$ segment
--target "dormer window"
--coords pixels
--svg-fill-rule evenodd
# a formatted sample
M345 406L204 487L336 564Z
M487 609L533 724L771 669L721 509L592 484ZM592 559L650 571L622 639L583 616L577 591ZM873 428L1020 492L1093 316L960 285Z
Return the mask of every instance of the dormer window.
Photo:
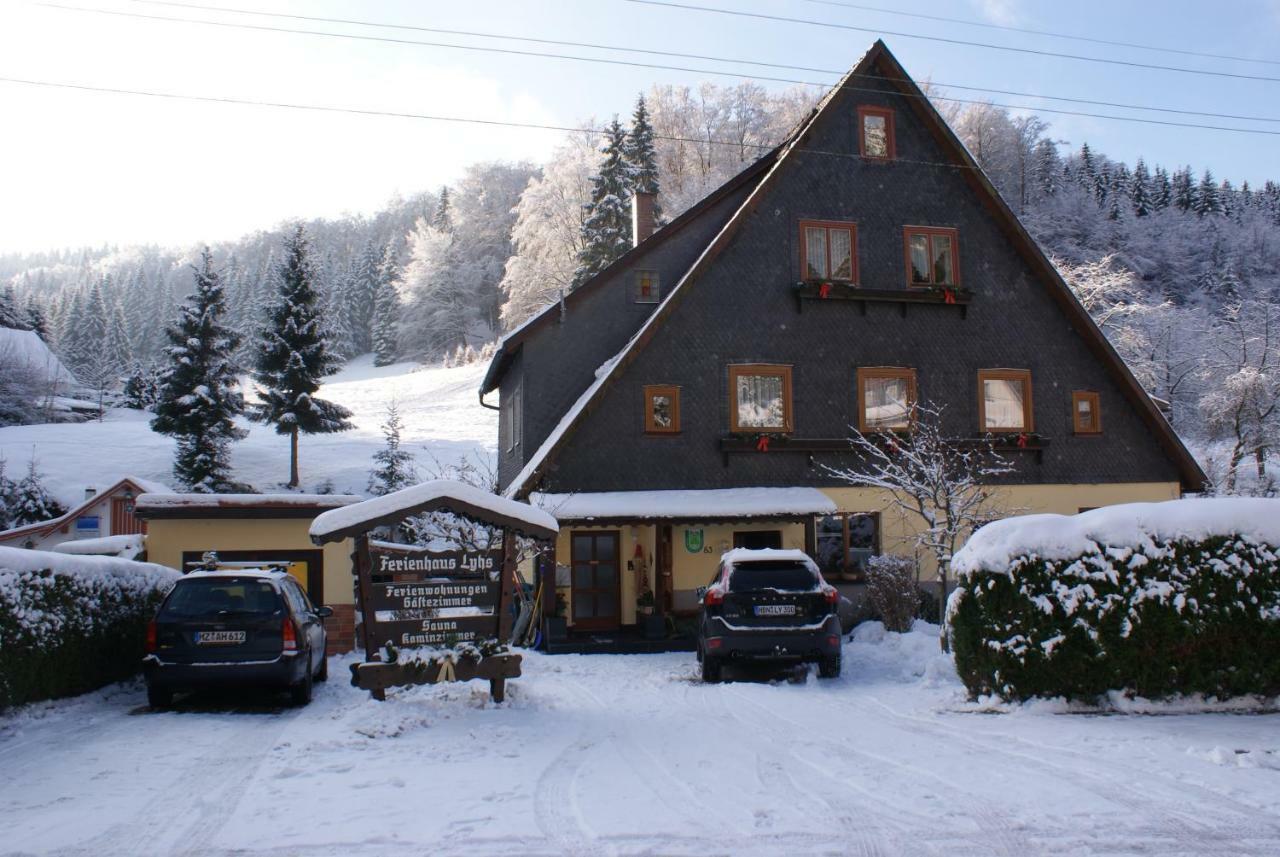
M800 221L802 280L857 282L856 224L847 222Z
M878 160L891 160L896 156L893 117L893 111L886 109L861 105L858 109L858 122L861 154L864 158Z
M658 303L660 298L659 275L657 271L647 270L639 270L634 273L633 302L638 303Z

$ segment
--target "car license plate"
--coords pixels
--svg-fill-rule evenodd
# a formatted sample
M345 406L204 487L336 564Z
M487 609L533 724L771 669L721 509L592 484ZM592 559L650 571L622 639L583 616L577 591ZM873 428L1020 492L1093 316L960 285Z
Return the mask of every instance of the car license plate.
M754 607L755 616L774 616L795 615L797 611L796 605L792 604L786 605L761 605Z
M245 643L246 633L242 631L197 631L195 635L195 644L200 645L231 645Z

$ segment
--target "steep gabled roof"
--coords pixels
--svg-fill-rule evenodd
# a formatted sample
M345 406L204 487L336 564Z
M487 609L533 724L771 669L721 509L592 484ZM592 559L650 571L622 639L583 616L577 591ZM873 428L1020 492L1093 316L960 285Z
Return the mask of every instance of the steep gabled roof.
M637 257L680 233L686 226L694 222L705 212L729 195L759 178L776 160L782 148L778 145L700 200L672 221L656 231L646 240L629 250L596 275L563 298L568 309L630 268ZM559 315L560 303L556 302L546 306L503 336L481 383L480 398L497 388L503 375L522 343L537 330L554 320Z
M168 487L163 484L127 475L103 491L96 493L57 518L25 525L0 532L0 541L9 541L23 537L43 537L58 528L73 521L90 508L108 498L120 487L132 487L139 494L158 491L169 491Z
M505 491L508 497L522 497L531 492L579 423L600 401L604 392L645 347L700 275L716 260L775 181L783 167L851 79L866 75L879 64L880 75L899 89L915 114L922 120L944 152L950 153L967 181L1016 250L1046 286L1091 351L1113 372L1122 392L1132 404L1178 470L1184 490L1201 491L1208 479L1174 430L1041 249L997 191L974 158L884 44L878 39L848 73L826 94L813 113L779 149L767 173L654 312L617 355L598 368L596 379L572 406Z

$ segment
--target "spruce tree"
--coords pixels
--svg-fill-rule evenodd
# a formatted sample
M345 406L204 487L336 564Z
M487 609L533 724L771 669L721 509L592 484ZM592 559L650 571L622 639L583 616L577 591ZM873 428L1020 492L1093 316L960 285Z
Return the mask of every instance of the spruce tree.
M399 300L396 285L399 275L393 248L388 245L385 249L383 258L379 266L378 281L375 297L372 321L372 343L374 354L374 365L384 366L395 362L398 355Z
M27 475L13 487L10 501L9 514L13 527L46 521L64 515L68 510L48 493L37 470L34 455L29 463Z
M299 225L284 243L285 259L279 271L279 291L276 302L269 312L253 375L260 386L257 392L261 402L253 408L252 418L275 426L276 433L290 436L290 488L298 487L298 434L328 433L348 430L354 426L346 419L352 414L345 407L314 397L322 378L336 371L336 359L326 346L318 310L314 276L308 257L308 244L303 228Z
M631 247L632 237L628 203L629 198L628 187L630 179L623 153L625 133L615 116L606 132L602 161L599 173L591 178L592 188L591 199L585 207L585 216L581 232L582 244L572 288L576 288L607 267Z
M1206 169L1199 184L1195 189L1193 200L1193 210L1201 217L1208 215L1218 215L1223 213L1222 203L1218 187L1213 178L1210 170Z
M1135 215L1139 217L1148 216L1152 211L1150 179L1144 160L1139 158L1135 166L1129 188L1130 198Z
M203 250L199 267L193 266L195 291L180 308L176 323L167 329L169 364L156 383L155 414L151 424L153 430L177 439L174 473L179 482L198 493L216 493L227 490L230 483L229 444L247 433L235 425L234 418L245 411L243 396L239 390L236 366L232 356L240 337L223 323L226 306L220 274L214 269L211 253L207 247ZM139 380L139 398L145 402L146 380Z
M653 219L656 225L662 222L662 214L658 199L660 190L656 151L654 141L654 130L651 123L644 96L639 95L633 115L632 123L623 148L623 153L628 167L630 178L629 188L633 192L649 193L654 195Z
M376 497L394 492L415 483L416 477L412 454L401 447L401 433L403 426L394 399L386 408L387 417L382 426L385 443L385 447L374 454L375 467L369 477L368 492Z
M28 329L24 316L20 309L16 295L12 286L6 285L0 292L0 327L10 328L23 330Z
M1046 138L1039 141L1034 151L1035 181L1037 189L1043 197L1055 196L1060 187L1063 175L1063 166L1057 151L1057 147L1052 140Z
M1161 211L1166 209L1172 204L1173 198L1172 186L1168 172L1158 165L1154 170L1152 201L1152 206L1155 211Z
M41 340L48 343L50 339L50 325L45 313L38 301L33 296L29 296L28 302L24 310L26 323L29 328L34 331Z
M1195 192L1191 176L1191 170L1189 166L1176 171L1172 177L1173 204L1180 210L1184 212L1192 210L1195 204Z
M16 483L9 479L6 472L7 461L0 455L0 531L6 530L16 526L14 522L14 509L16 501Z
M443 232L452 232L453 230L451 202L447 186L442 186L440 191L438 204L430 224L436 229Z

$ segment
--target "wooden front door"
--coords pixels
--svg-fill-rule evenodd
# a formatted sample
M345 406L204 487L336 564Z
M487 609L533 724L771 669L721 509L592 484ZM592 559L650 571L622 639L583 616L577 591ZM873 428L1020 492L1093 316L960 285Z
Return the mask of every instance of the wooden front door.
M613 630L620 626L620 609L619 530L607 531L574 531L571 540L572 592L572 614L574 628L584 630Z
M134 513L134 500L130 498L117 497L112 499L110 533L112 535L140 534L145 532L145 523L137 519Z

